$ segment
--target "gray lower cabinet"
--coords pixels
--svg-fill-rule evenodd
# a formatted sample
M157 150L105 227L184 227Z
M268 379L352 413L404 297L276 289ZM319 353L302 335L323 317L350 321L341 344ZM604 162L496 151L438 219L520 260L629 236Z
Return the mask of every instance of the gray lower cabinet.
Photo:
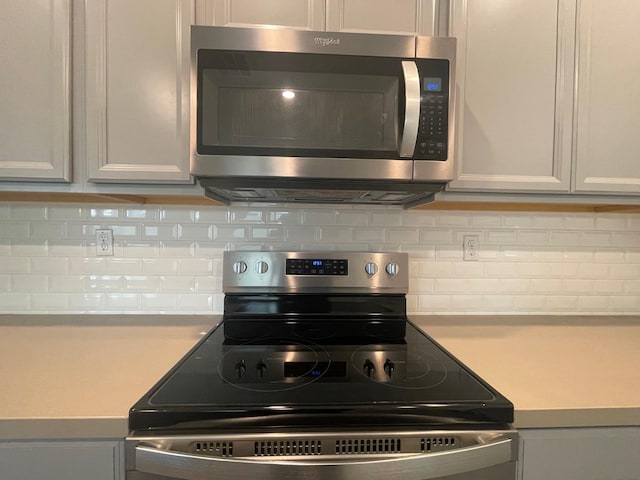
M124 480L123 440L60 440L58 441L40 441L0 442L0 479L5 480Z
M640 427L596 427L586 428L530 429L520 430L521 441L520 458L520 480L640 480Z

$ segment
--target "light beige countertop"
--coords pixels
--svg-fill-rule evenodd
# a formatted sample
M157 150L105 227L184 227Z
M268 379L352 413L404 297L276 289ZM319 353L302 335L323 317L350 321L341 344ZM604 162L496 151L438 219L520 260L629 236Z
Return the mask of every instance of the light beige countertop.
M30 316L0 315L0 439L119 438L126 436L128 409L219 320L218 316L135 316L104 315L82 316ZM485 380L514 403L516 428L541 427L640 425L640 317L504 316L410 316L412 320Z

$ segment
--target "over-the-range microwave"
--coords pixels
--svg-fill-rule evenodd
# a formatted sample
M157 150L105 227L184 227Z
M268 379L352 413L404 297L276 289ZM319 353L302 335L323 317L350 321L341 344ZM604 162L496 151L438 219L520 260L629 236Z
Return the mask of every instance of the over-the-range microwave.
M454 38L318 32L273 28L241 28L193 26L191 32L191 173L203 186L209 196L224 203L265 201L272 202L353 203L399 204L408 207L427 202L452 178L454 155L454 78L456 42Z

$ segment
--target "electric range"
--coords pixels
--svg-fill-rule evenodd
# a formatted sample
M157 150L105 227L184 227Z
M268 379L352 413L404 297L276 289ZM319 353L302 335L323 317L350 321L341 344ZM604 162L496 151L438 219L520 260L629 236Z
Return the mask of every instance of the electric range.
M224 311L222 322L213 329L132 407L129 417L130 436L127 441L127 479L164 478L206 479L214 475L234 479L258 475L276 478L315 478L357 474L377 478L401 473L405 479L514 479L518 434L512 429L513 404L408 319L405 307L408 288L408 255L396 253L225 252L223 265Z

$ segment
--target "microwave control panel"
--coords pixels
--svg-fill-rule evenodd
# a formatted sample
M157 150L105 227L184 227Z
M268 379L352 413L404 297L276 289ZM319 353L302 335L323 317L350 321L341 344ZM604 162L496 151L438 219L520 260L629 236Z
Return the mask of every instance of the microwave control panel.
M447 160L449 128L449 61L440 59L417 60L421 83L420 114L417 140L413 158L418 159L441 160Z

